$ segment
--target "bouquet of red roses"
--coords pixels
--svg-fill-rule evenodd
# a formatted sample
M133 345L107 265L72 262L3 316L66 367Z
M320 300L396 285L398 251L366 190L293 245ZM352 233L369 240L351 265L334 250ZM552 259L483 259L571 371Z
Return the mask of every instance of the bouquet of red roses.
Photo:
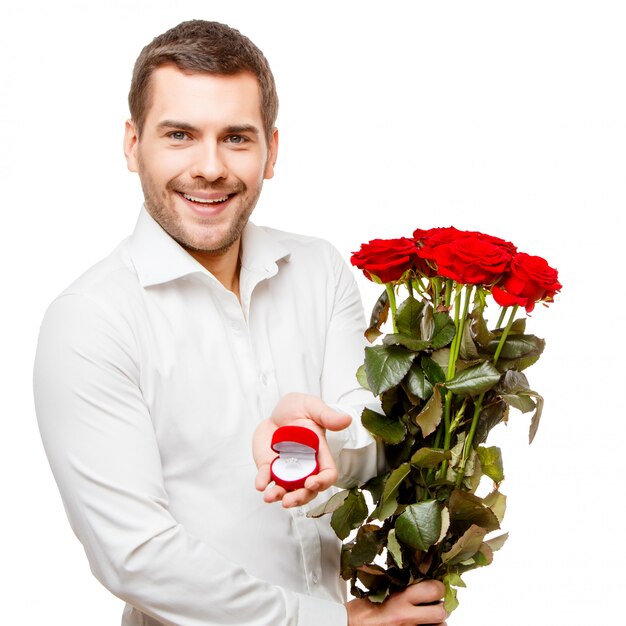
M369 279L386 287L374 308L366 338L374 345L365 349L365 360L357 374L358 381L380 398L380 412L365 408L361 422L385 448L388 470L361 486L339 492L311 515L332 513L331 526L343 541L356 529L356 534L342 548L341 576L351 582L352 595L380 602L393 592L426 578L442 580L446 586L445 606L450 613L457 606L456 587L465 586L461 576L466 571L489 564L508 536L498 533L507 501L498 488L504 477L501 449L486 444L490 429L508 418L509 407L531 413L530 442L537 431L544 399L531 388L523 371L537 361L544 348L544 340L526 332L526 319L519 311L531 312L537 302L549 303L561 288L557 273L543 258L519 252L512 243L478 232L468 232L449 227L415 231L412 238L370 241L352 256L352 262ZM497 322L490 327L485 314L488 304L501 305ZM486 496L476 494L484 477L491 486ZM385 334L380 330L391 314L391 332Z

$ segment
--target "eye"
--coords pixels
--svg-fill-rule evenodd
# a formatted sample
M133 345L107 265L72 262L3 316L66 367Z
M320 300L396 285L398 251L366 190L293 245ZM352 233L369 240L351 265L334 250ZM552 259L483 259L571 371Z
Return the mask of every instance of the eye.
M188 138L188 136L186 132L182 131L174 131L168 134L168 136L172 139L176 141L183 141Z
M226 140L229 143L240 145L245 143L249 141L248 138L242 135L229 135Z

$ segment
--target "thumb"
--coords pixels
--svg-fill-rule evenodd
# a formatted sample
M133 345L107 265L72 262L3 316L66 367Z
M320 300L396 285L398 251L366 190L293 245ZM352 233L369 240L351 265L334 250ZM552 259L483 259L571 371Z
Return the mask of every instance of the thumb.
M322 428L333 431L339 431L348 427L352 423L352 418L348 415L330 407L320 399L314 396L310 396L306 399L305 406L305 411L308 417L314 421Z

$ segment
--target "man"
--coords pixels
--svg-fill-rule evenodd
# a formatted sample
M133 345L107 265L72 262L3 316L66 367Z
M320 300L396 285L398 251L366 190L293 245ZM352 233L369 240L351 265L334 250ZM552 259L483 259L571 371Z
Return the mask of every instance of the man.
M345 592L339 577L339 547L327 520L308 519L304 505L329 486L361 481L376 472L376 447L346 414L363 399L354 388L354 372L362 355L360 300L350 273L335 251L322 241L258 227L248 221L265 180L273 176L279 142L275 122L278 107L273 77L264 56L246 37L222 24L194 21L173 28L144 48L135 66L129 97L131 119L126 124L124 146L129 169L139 173L145 200L135 231L109 257L84 274L51 305L42 325L35 368L35 397L42 438L71 523L100 582L127 602L122 623L127 626L235 624L424 624L444 620L440 583L425 582L391 598L382 608L358 599L343 605ZM296 421L316 430L321 437L320 472L292 494L269 484L270 437L276 426ZM250 448L253 439L258 471L256 486L269 502L282 501L283 506L268 506L255 490L255 467Z

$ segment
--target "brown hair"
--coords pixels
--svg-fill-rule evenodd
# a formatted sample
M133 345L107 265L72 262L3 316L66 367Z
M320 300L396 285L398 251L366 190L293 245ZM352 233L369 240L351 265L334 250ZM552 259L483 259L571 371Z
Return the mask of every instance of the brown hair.
M278 99L274 78L266 58L260 50L246 37L236 30L224 24L200 20L192 20L183 22L158 36L142 50L135 64L128 99L131 116L140 137L150 104L150 78L153 71L163 65L172 64L181 70L196 73L205 73L223 75L232 75L248 71L257 78L260 90L261 112L268 142L273 132L278 110Z

